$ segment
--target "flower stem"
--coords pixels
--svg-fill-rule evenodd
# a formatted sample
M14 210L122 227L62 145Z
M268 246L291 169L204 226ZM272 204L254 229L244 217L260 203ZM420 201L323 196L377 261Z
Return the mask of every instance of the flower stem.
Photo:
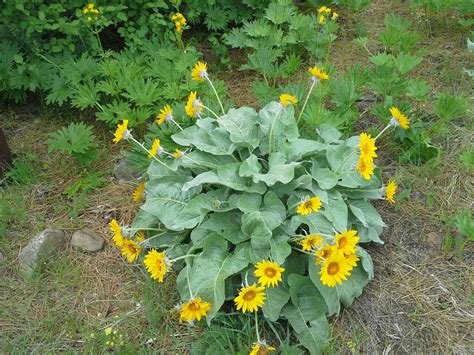
M169 120L173 123L182 131L183 131L183 129L173 118L169 118Z
M220 120L220 118L216 113L206 106L202 104L200 105L207 110L216 117L217 120Z
M254 312L255 314L255 325L256 329L257 341L260 342L259 328L258 323L258 312Z
M309 90L304 102L303 106L296 123L298 124L301 118L306 106L313 89L317 81L316 80L312 80L312 83Z
M180 260L190 257L196 257L202 255L200 254L190 254L186 255L183 255L174 259L171 259L170 262L173 263L179 260Z
M208 75L205 75L206 80L207 80L211 87L218 101L223 114L224 115L225 115L225 111L223 107L222 103L214 86L212 82L209 78Z
M391 124L389 123L375 138L376 141L387 129L391 127Z
M135 138L131 137L130 136L130 140L131 140L139 146L149 154L151 154L151 153L142 143L138 142ZM172 171L173 171L170 167L159 159L154 155L152 155L153 159L168 169Z

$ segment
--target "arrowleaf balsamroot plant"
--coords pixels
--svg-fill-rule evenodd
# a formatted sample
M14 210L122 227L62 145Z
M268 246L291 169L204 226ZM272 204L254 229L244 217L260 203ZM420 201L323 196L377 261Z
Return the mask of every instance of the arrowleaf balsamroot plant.
M242 313L255 313L256 341L250 353L274 349L260 339L257 313L262 312L268 321L288 320L300 342L313 353L320 352L329 334L327 317L339 313L341 303L349 306L373 276L372 259L361 245L368 242L382 243L379 237L385 225L377 211L368 201L382 198L393 204L396 184L391 180L386 187L382 185L380 169L375 166L377 138L390 128L408 128L408 118L395 108L390 111L393 118L376 138L365 132L346 139L333 127L321 124L313 139L301 139L296 115L298 100L290 94L282 94L278 102L270 102L259 111L249 107L232 108L220 115L209 109L199 98L197 92L190 92L185 111L196 123L170 136L182 148L170 153L160 145L158 136L150 149L135 139L125 120L117 126L113 142L130 141L151 158L145 177L144 192L140 186L134 194L145 201L130 227L120 226L114 219L110 224L114 240L128 262L142 260L152 279L161 283L171 270L178 272L177 287L183 303L177 307L180 314L179 321L191 323L205 317L209 324L226 302ZM195 79L212 85L206 64L199 61L190 74ZM310 68L311 75L319 81L330 79L322 70ZM161 123L171 112L165 109L161 113ZM146 237L139 242L137 233L143 233ZM309 84L309 92L317 80L313 79Z

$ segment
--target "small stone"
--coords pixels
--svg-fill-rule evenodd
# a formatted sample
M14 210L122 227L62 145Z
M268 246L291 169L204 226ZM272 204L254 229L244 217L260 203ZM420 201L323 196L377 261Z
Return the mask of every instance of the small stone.
M27 245L22 249L19 256L20 260L20 272L23 277L27 279L32 277L36 272L40 271L42 263L59 251L65 248L67 240L65 233L61 230L55 229L47 229L42 232L31 239Z
M73 248L79 250L87 252L94 252L98 251L102 249L104 245L104 240L93 232L87 229L83 229L75 232L72 237L71 242Z
M437 247L441 246L443 244L443 240L442 236L435 232L431 232L427 234L427 242Z
M115 163L114 170L114 174L116 178L119 183L128 183L133 182L140 178L141 174L137 171L132 169L130 162L127 159L123 158L119 160Z

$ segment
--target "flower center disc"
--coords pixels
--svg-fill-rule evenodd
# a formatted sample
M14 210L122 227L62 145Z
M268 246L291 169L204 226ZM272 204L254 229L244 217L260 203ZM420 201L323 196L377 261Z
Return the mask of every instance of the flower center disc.
M199 310L199 306L194 302L189 305L189 309L192 311L197 311Z
M343 237L344 238L339 239L338 243L340 248L344 248L347 244L347 238Z
M275 269L271 268L266 268L265 271L265 275L270 278L273 278L276 274L277 273Z
M328 266L327 270L328 274L332 276L333 275L337 274L340 268L338 263L336 262L331 262Z
M243 300L250 301L254 299L256 295L255 291L247 291L243 297L245 299Z
M309 200L305 202L304 205L307 209L313 208L312 207L312 202Z

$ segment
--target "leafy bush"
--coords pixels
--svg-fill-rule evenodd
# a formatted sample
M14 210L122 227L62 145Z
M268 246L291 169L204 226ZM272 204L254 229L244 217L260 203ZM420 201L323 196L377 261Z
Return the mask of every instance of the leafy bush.
M195 124L171 136L174 143L187 148L186 153L179 150L172 154L155 139L151 148L147 148L133 137L125 121L117 127L114 141L129 140L146 152L151 161L146 174L147 184L139 186L134 196L137 202L144 193L146 199L130 228L122 227L114 220L110 224L116 242L129 262L135 261L144 249L148 251L143 261L152 278L161 282L172 267L180 270L177 280L178 290L184 303L180 308L180 321L194 321L206 316L208 323L220 312L225 312L231 307L224 302L234 299L238 310L253 312L261 308L268 321L289 320L300 342L313 353L321 351L329 334L327 317L339 313L342 304L349 306L373 276L373 267L370 255L357 243L382 242L379 237L385 225L377 211L368 201L385 198L392 203L396 185L392 182L382 187L379 169L373 170L373 159L376 155L375 139L366 134L343 139L341 133L331 126L321 125L316 139L301 139L294 113L295 96L283 94L278 102L271 102L258 112L248 106L229 110L223 115L216 115L192 94L187 106L188 114L199 117ZM393 118L384 131L392 126L408 127L407 117L393 112ZM266 346L259 338L257 325L257 346ZM208 111L215 117L206 117Z

